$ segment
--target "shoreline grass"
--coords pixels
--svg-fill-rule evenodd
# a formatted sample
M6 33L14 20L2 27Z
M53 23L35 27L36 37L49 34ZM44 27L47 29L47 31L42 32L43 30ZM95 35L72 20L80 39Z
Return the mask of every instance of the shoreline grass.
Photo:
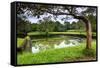
M68 31L70 32L48 32L49 35L63 35L61 34L66 35L81 35L86 36L86 32L80 32L82 33L78 32L72 32ZM29 32L28 35L30 36L41 35L45 35L45 32ZM96 33L94 32L91 33L93 34L91 35L96 36Z

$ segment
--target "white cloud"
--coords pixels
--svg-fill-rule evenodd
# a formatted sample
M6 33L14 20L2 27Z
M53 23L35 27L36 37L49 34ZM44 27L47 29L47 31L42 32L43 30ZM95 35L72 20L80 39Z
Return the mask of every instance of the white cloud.
M66 15L60 15L55 19L57 20L55 20L53 15L48 13L48 14L41 15L40 18L37 18L33 16L34 17L28 17L27 15L27 19L32 23L38 23L38 21L43 19L45 17L51 16L51 20L54 21L58 21L62 24L64 24L65 21L72 23L73 21L77 22L79 20L75 19L73 19L70 15L70 19L62 20L61 19L66 17Z

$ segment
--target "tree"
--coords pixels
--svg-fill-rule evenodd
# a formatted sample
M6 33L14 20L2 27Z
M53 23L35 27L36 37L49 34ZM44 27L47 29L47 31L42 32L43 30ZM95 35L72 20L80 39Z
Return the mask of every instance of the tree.
M77 22L78 28L79 29L84 31L85 30L84 26L85 28L85 25L83 21L80 20Z
M71 25L71 29L77 30L80 31L80 30L83 31L85 30L84 26L85 28L85 24L80 20L77 22L72 22Z
M29 14L35 16L38 18L41 17L39 16L45 14L43 13L48 13L54 15L56 17L60 15L66 15L66 19L65 17L66 20L68 16L72 16L73 20L74 19L82 20L85 24L86 28L86 32L87 38L86 48L89 49L91 48L92 36L92 32L91 23L89 19L88 17L87 19L87 15L96 14L96 7L92 7L80 6L82 7L78 6L70 6L62 5L64 6L59 5L61 6L55 5L50 5L40 4L42 5L38 4L28 4L18 3L17 6L17 10L18 14L21 14L27 12L25 11L30 12L27 14L31 13Z
M64 22L65 30L70 30L71 27L70 22Z
M37 31L37 28L38 24L36 23L32 23L30 27L31 27L31 31Z
M25 34L29 32L30 30L31 32L31 26L30 28L31 24L30 22L19 17L18 18L17 22L18 20L17 25L17 34Z
M77 30L78 28L77 22L72 22L71 25L71 29Z
M55 21L57 22L53 22L55 23L55 27L54 31L57 32L61 32L66 31L66 29L63 23L62 25L59 21Z
M56 31L60 32L64 31L64 25L63 25L58 21L55 22L55 27L54 31Z
M44 17L42 21L41 19L38 23L38 25L37 30L41 32L45 32L48 37L48 32L50 32L54 31L55 26L54 22L49 18L51 17L45 17L45 19Z

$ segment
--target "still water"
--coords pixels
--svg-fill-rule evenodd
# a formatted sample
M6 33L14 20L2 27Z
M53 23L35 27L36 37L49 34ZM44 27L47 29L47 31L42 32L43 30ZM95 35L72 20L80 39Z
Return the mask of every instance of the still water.
M82 43L84 40L85 39L78 37L64 36L60 36L58 37L47 38L37 39L33 39L32 42L32 53L37 53L41 51L44 51L50 49L55 49L68 47L79 46L81 42Z

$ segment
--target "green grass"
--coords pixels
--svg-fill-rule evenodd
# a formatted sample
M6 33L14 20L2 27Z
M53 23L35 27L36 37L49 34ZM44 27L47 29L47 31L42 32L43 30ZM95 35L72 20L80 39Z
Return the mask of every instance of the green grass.
M29 32L28 34L29 36L32 35L45 35L45 32Z
M23 42L24 42L24 39L22 38L17 38L17 47L21 47Z
M77 29L78 30L67 30L67 32L85 32L85 30L81 30Z
M80 44L80 46L68 47L67 48L55 49L48 50L39 52L40 53L31 54L33 53L29 53L23 52L25 53L19 54L17 56L17 62L19 65L22 64L35 64L44 63L48 63L63 62L67 62L78 61L82 61L95 60L96 54L96 41L93 41L92 44L92 49L88 50L89 51L85 50L85 43Z
M54 35L59 35L64 34L65 35L69 34L74 35L85 35L86 37L86 32L80 32L82 33L73 31L69 31L67 32L49 32L49 34ZM30 36L34 35L32 36L39 35L45 35L45 32L29 32L28 35ZM96 36L96 33L94 32L92 32L93 36Z

